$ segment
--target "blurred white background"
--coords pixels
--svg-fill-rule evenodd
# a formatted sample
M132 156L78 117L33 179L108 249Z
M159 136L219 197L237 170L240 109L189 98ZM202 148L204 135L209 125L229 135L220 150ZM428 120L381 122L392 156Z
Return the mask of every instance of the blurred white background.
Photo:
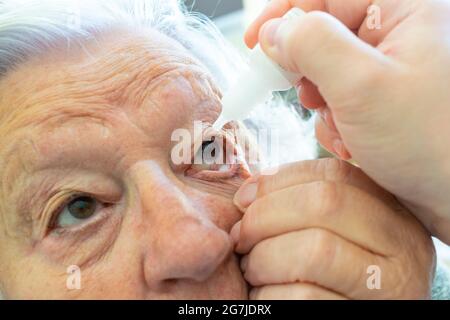
M189 9L200 12L212 19L230 42L240 50L245 52L247 50L243 42L243 36L245 29L248 25L258 14L262 10L269 0L185 0L186 4Z

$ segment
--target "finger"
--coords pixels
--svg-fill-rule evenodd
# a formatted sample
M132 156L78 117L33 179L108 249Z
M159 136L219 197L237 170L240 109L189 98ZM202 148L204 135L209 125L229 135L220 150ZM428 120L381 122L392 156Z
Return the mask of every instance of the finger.
M331 107L342 104L340 100L350 92L365 92L369 89L374 90L381 87L380 77L392 72L393 61L375 48L359 39L353 32L345 27L339 20L328 14L316 11L288 19L275 19L265 24L261 31L260 39L262 48L269 57L288 70L302 74L312 82L317 85L322 95Z
M330 128L327 124L321 113L320 116L316 118L316 137L321 146L329 152L335 155L340 156L336 152L334 146L335 141L342 140L338 132Z
M312 284L304 283L289 283L291 284L273 285L269 285L251 289L250 294L249 293L250 300L347 300L344 296L338 294L331 291Z
M316 122L316 137L319 142L326 150L335 155L339 158L343 160L351 160L351 155L347 150L338 131L337 130L331 115L329 109L325 109L324 111L319 113L321 117L317 117Z
M298 185L269 194L255 201L247 210L241 221L238 240L235 251L242 254L247 253L260 242L285 233L314 228L320 228L334 233L372 252L385 256L395 255L398 245L398 230L397 226L404 223L398 215L393 214L392 210L385 203L357 188L347 185L331 182L321 181Z
M358 35L361 39L375 47L379 45L392 30L400 24L414 12L417 11L417 6L423 4L423 1L418 1L405 0L401 1L378 1L378 3L370 6L367 10L367 14L365 19L358 31Z
M317 229L310 229L302 231L289 233L260 242L249 254L244 269L244 277L251 285L256 287L270 285L299 282L313 283L321 287L341 294L350 299L370 299L389 295L389 290L395 288L389 288L384 278L382 290L369 290L367 283L368 276L367 271L371 266L377 266L383 271L387 266L385 260L328 231ZM388 276L389 272L383 272L384 277Z
M398 204L395 198L376 184L358 168L346 162L335 159L321 159L319 160L304 161L287 164L278 168L277 173L272 175L256 175L244 182L243 184L235 195L234 200L235 205L243 211L252 203L257 199L274 192L297 185L318 181L327 181L338 182L351 185L364 191L397 208Z
M258 38L259 32L264 23L272 19L281 17L288 12L291 8L296 7L308 12L315 10L325 11L335 16L343 22L349 29L358 29L361 24L364 20L367 14L367 9L371 1L369 0L272 0L254 22L249 27L245 35L245 41L248 47L253 48L258 42Z
M312 82L305 78L304 77L301 81L301 87L299 97L302 103L302 105L309 109L316 109L321 108L326 106L326 102L325 101L319 92L317 86L315 86Z

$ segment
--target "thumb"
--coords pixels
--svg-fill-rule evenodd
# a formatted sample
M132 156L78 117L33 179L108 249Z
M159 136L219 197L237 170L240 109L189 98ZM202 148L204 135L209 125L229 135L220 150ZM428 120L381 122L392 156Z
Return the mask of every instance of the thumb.
M383 55L380 51L359 39L356 35L337 19L331 15L323 12L317 12L304 13L293 17L270 20L262 27L259 40L262 48L268 56L288 70L302 74L316 85L328 104L333 101L327 101L331 98L337 98L349 90L356 94L365 88L360 86L368 85L367 89L374 89L373 87L382 83L377 77L387 71L392 63L389 58Z

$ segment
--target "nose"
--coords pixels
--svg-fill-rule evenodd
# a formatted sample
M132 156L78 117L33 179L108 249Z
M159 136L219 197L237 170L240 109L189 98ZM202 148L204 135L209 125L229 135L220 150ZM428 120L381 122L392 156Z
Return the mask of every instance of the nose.
M140 200L140 229L143 234L140 238L142 244L144 276L148 285L154 287L169 280L193 280L199 282L205 281L230 257L232 250L232 242L228 234L213 222L210 217L215 216L206 212L202 206L201 200L192 198L169 174L165 174L161 168L156 163L147 163L137 168L134 175Z
M210 226L196 217L185 215L181 215L173 220L168 228L163 231L160 235L155 248L155 255L148 255L148 257L152 257L159 260L155 269L155 260L148 260L146 269L150 282L165 280L188 279L200 282L204 281L211 276L231 253L231 243L227 234L223 231L214 226Z

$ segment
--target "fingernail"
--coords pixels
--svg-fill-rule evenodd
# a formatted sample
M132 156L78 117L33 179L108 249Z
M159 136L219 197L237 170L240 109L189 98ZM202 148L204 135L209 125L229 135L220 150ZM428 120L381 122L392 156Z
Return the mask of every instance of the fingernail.
M347 156L346 157L346 152L343 141L339 139L336 139L333 143L333 148L335 152L338 157L344 160L346 160Z
M281 18L269 20L263 27L260 39L260 42L266 45L271 47L275 46L278 40L278 35L283 35L283 32L279 32L282 25L289 26L289 22L303 17L306 13L302 10L298 8L293 8L286 14Z
M230 235L230 236L232 240L234 245L235 245L239 242L240 234L241 221L240 221L236 223L231 230Z
M325 122L330 129L337 132L337 128L336 126L331 112L330 109L326 108L323 111L323 117Z
M321 120L322 118L325 123L325 109L327 108L324 107L316 109L317 114L321 117Z
M262 35L260 42L265 44L265 45L269 47L273 47L276 45L277 39L277 35L279 28L283 21L283 19L273 19L266 23L263 27L261 35Z
M237 192L234 197L234 203L240 210L244 210L252 203L256 200L258 185L255 181L254 183L244 184Z
M341 155L343 143L340 139L336 139L335 141L334 139L333 145L333 149L338 156L340 157Z
M284 15L285 20L286 19L287 19L291 20L296 19L305 15L306 15L306 12L299 8L295 7L291 9Z

